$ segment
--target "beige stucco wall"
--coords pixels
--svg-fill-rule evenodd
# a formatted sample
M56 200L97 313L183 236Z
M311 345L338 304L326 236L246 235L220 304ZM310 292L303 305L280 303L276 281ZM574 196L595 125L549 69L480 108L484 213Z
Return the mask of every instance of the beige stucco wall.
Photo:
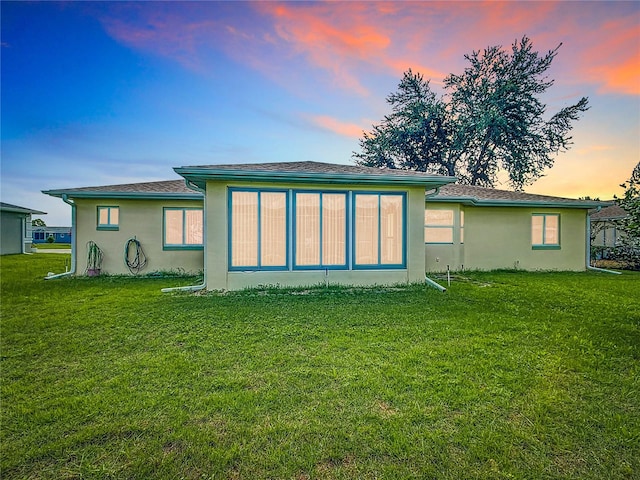
M452 270L469 269L489 270L493 269L558 270L578 271L585 270L586 258L586 210L580 209L511 207L478 207L455 204L431 204L427 203L428 208L438 208L451 209L455 211L464 210L465 219L464 230L464 245L459 242L459 224L454 229L454 243L450 245L439 245L425 244L425 265L427 271L445 271L448 264ZM531 243L531 216L535 213L560 214L560 250L533 249ZM458 223L460 215L453 215Z
M246 183L240 182L228 183L209 181L206 190L206 217L207 241L206 252L207 288L211 290L235 290L259 285L306 286L322 284L367 285L418 282L424 280L424 249L422 219L424 215L424 187L388 187L320 184L311 186L296 184ZM252 271L248 272L228 271L228 232L227 228L228 202L227 187L271 188L303 190L360 191L382 191L407 192L407 269L359 270L330 270L327 276L325 270L295 271Z
M163 250L163 207L203 207L203 201L179 200L110 200L75 199L77 216L76 225L76 246L77 258L76 271L80 276L86 271L87 250L86 245L88 241L93 241L100 247L104 254L102 269L103 273L114 274L130 274L124 260L125 243L134 236L140 242L147 258L147 265L141 274L159 271L182 270L186 272L197 273L203 270L203 250ZM115 231L97 230L97 206L119 206L119 229Z
M431 210L452 210L454 214L453 244L425 244L425 269L429 272L439 272L446 271L448 266L453 271L460 270L464 262L464 245L460 243L460 211L464 208L458 203L433 203L431 204L427 202L427 208ZM423 221L423 242L424 240L424 219Z

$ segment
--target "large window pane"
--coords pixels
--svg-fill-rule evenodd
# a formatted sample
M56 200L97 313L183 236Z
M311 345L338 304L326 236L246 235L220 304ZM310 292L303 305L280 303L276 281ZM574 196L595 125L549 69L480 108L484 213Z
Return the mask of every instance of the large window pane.
M203 245L203 210L185 210L185 237L184 242L188 245Z
M165 210L165 244L170 245L180 245L184 242L182 236L183 230L183 210Z
M346 262L345 253L346 231L346 196L343 194L323 194L322 199L322 264L327 266L338 265L344 265Z
M532 215L532 245L543 245L543 232L544 216L540 215Z
M365 265L378 264L378 236L379 214L378 208L379 204L379 195L373 195L359 194L355 196L355 260L356 264Z
M283 192L261 192L260 204L261 208L261 266L285 266L287 253L286 249L287 245L286 238L286 194Z
M382 264L402 264L403 242L403 198L398 195L381 195L380 200L380 219L381 225L380 244L381 256L380 260Z
M233 191L231 200L232 206L232 216L231 249L232 253L231 266L237 267L246 266L258 266L258 192L253 192Z
M296 264L301 266L320 265L320 194L316 193L296 193Z
M425 227L425 243L453 243L453 228L445 227Z
M547 245L555 245L559 244L558 225L559 221L559 217L556 215L545 215L545 228L544 243Z

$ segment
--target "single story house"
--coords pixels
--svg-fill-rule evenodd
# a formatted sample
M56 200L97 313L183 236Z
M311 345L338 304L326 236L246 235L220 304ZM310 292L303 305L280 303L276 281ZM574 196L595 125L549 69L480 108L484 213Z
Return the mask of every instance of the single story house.
M426 271L503 268L585 270L588 245L587 211L600 203L456 185L455 178L418 172L312 162L279 163L195 166L174 168L185 180L51 190L43 192L59 198L72 206L73 270L81 274L86 268L84 245L93 240L104 252L103 271L115 274L130 273L123 259L123 247L133 237L142 245L147 261L147 271L181 270L189 272L204 271L203 289L232 290L261 285L295 286L331 283L363 285L423 282Z
M31 214L42 215L47 213L35 210L6 203L0 203L0 254L17 254L26 253L31 251L32 236L31 231Z
M45 226L41 227L32 227L32 244L53 243L61 243L70 244L72 233L71 227L64 227ZM50 237L52 241L49 240Z
M592 236L592 245L600 247L614 247L619 244L620 236L625 234L619 228L619 221L627 217L628 213L623 208L616 204L600 209L595 210L590 213L590 217Z

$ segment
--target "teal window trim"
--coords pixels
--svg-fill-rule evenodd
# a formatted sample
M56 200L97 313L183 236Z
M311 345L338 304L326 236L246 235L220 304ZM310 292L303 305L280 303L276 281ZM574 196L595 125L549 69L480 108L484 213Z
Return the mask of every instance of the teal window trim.
M562 246L553 244L554 245L532 245L532 249L535 250L560 250Z
M162 231L163 249L164 251L187 250L203 250L205 243L195 244L190 244L186 243L186 211L203 211L203 220L202 224L204 229L204 213L203 208L197 207L163 207L163 226ZM171 244L166 242L166 211L182 211L182 244ZM204 242L204 232L203 230L202 237Z
M542 217L543 221L542 226L542 244L536 244L532 243L532 250L561 250L561 223L560 214L556 213L533 213L531 217ZM547 243L546 236L546 225L548 217L557 217L557 243Z
M352 198L352 215L351 213L353 235L352 236L351 247L354 270L371 270L394 269L406 269L407 224L407 196L406 192L357 191L353 191ZM378 230L377 234L378 250L378 262L375 264L357 264L357 241L355 229L356 209L356 200L358 195L378 195ZM402 262L398 264L382 264L381 259L381 196L402 196Z
M288 189L268 189L256 188L228 187L227 215L228 233L227 239L228 243L228 271L284 271L289 270L289 263L290 259L289 252L291 239L289 218L290 212L290 198ZM258 209L257 218L258 225L257 232L258 237L257 254L257 265L232 266L233 252L232 234L233 230L232 199L233 192L257 192ZM262 266L261 244L262 240L261 197L261 192L270 193L285 193L285 210L286 246L285 265L279 266Z
M292 229L293 247L292 261L294 270L343 270L348 269L349 261L349 215L348 192L344 191L316 190L293 190L293 197L292 213L293 221ZM297 218L296 214L297 210L297 194L315 194L319 195L319 221L320 225L319 232L319 258L320 262L316 265L296 265L298 239L296 235L297 229ZM345 234L344 243L345 247L344 256L345 260L344 264L334 265L322 264L323 252L322 238L323 234L323 194L332 195L340 194L345 196Z
M97 206L96 229L103 231L119 231L119 221L120 217L119 206ZM103 210L107 212L107 223L100 223L101 213ZM118 219L117 223L112 223L112 210L116 210L118 213Z

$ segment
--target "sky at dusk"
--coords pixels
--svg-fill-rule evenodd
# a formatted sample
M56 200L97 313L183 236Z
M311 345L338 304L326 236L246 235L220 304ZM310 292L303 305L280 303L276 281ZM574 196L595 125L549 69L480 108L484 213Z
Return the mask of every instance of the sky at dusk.
M467 64L463 54L495 45L507 47L525 34L531 38L535 49L543 53L563 44L548 74L556 81L544 98L550 115L588 95L591 108L573 127L573 149L557 157L554 168L525 191L560 196L613 198L640 158L640 2L477 2L317 3L259 2L1 2L1 201L49 212L43 218L48 225L70 226L70 207L57 199L41 194L40 190L175 179L174 166L309 160L350 164L362 133L390 112L384 98L396 89L404 71L410 68L423 74L440 93L443 79L448 73L461 73Z

